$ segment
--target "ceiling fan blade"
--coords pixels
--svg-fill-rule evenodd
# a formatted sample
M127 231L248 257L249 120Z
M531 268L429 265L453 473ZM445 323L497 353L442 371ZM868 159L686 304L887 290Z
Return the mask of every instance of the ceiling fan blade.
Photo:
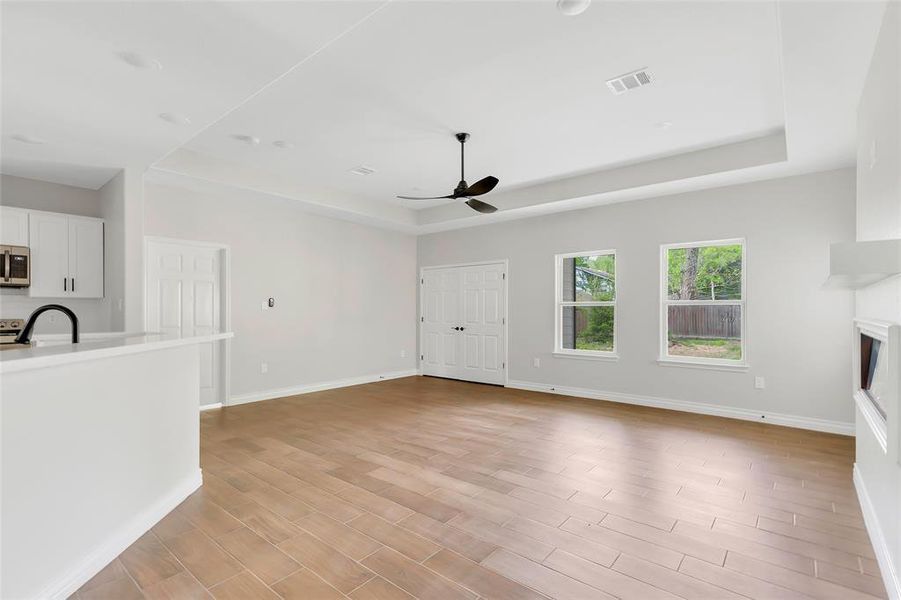
M486 214L492 213L497 211L497 208L489 204L473 198L469 198L465 203L471 208L481 213Z
M397 195L399 196L395 196L400 199L417 200L426 200L449 199L453 199L457 197L454 195L450 195L438 197L417 197L403 196Z
M492 176L488 176L478 181L467 188L458 195L468 197L481 195L489 192L495 188L499 182L497 178Z

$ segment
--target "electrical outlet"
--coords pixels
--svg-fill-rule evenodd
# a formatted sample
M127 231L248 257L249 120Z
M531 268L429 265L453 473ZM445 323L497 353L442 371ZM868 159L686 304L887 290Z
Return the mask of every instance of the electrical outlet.
M124 307L124 300L121 298L119 298L118 301L118 311L123 311Z
M536 368L540 368L540 359L536 357L537 358L533 358L533 367Z
M406 358L406 350L404 349L403 348L400 352L400 357L402 358Z
M260 371L263 375L264 374L268 373L268 363L264 362L260 362Z
M765 378L761 376L757 376L754 380L754 385L755 389L765 389Z

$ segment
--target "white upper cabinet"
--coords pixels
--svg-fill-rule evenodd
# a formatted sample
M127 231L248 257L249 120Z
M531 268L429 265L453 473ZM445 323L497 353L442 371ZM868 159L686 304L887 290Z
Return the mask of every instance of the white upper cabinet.
M62 298L66 297L103 298L103 221L97 219L54 213L31 211L29 221L29 231L32 266L31 271L32 279L28 294L32 297Z
M24 209L2 206L0 206L0 244L6 245L23 246L29 246L29 211Z
M68 266L70 282L69 289L72 297L93 298L103 297L103 256L104 252L103 227L103 222L95 219L68 218Z
M69 295L68 270L68 216L54 213L32 212L30 218L31 284L28 295L35 297L63 297Z

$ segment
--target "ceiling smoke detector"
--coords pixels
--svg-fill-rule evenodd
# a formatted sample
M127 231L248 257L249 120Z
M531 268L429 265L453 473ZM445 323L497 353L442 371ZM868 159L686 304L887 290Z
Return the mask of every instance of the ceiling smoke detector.
M613 94L619 95L646 85L651 84L651 79L646 67L638 70L607 80L606 84Z
M362 165L350 170L350 173L363 176L372 174L376 172L376 169L363 165Z

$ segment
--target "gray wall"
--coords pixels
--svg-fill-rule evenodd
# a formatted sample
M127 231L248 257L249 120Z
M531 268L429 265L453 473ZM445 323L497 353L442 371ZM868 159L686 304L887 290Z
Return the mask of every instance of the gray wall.
M28 209L62 213L91 217L102 218L102 204L98 191L48 182L6 175L0 175L0 204L10 206Z
M0 177L0 204L22 208L101 218L105 218L101 196L99 191L5 175ZM29 298L25 289L0 288L0 318L26 318L36 307L53 302L60 302L75 311L79 318L80 327L83 332L96 332L111 330L109 303L102 299L67 299ZM41 317L35 329L37 334L69 332L69 321L57 313L47 313Z
M901 144L899 110L901 103L899 93L901 66L901 5L890 3L884 19L858 111L859 144L857 178L857 240L901 238ZM888 453L884 453L862 415L857 414L857 470L873 506L881 535L871 537L875 544L883 538L896 574L901 570L901 523L901 468L898 463L899 441L890 437L893 428L889 426ZM856 316L901 323L901 280L897 276L856 292ZM889 594L900 594L901 590L888 583ZM875 163L871 152L875 142ZM897 412L888 414L898 419Z
M145 186L145 227L146 235L229 244L231 250L232 354L232 396L405 370L416 369L416 241L412 236L314 215L302 211L294 202L262 196L256 201L210 195L157 185ZM270 296L276 299L275 309L263 311L260 304ZM268 362L268 374L260 373L260 362Z
M828 274L828 243L854 239L854 170L848 169L624 203L423 236L418 241L419 267L509 258L509 379L516 381L693 402L849 423L853 421L848 361L850 351L849 324L853 311L852 293L821 288ZM752 369L741 373L658 366L659 244L746 237L748 272L748 359ZM599 249L617 249L617 329L618 363L554 357L554 254ZM766 377L766 390L754 389L754 376ZM533 368L533 358L540 358L540 368Z

